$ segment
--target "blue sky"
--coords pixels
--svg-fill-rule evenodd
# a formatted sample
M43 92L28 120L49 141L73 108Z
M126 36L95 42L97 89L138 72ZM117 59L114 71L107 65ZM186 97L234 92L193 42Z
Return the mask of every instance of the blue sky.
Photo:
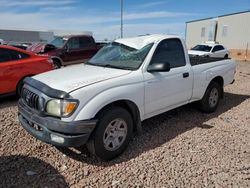
M93 31L95 37L100 40L105 38L112 39L120 37L120 0L104 0L100 1L80 0L0 0L0 29L17 29L40 30L61 30L84 31ZM242 11L250 10L250 0L178 0L158 0L154 1L146 0L124 0L124 37L134 36L151 33L155 33L176 34L184 36L185 32L185 22L191 20L204 18Z

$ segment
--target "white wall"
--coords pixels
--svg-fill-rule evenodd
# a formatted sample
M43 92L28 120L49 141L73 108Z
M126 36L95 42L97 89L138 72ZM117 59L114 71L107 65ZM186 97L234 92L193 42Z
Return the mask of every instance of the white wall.
M202 42L208 41L208 33L209 27L211 23L211 22L210 18L209 20L204 20L193 22L191 22L187 23L186 30L186 39L187 47L189 48L193 47L198 44ZM203 37L201 36L202 30L202 28L205 28L205 36Z
M223 17L219 17L218 21L217 40L228 48L231 49L246 49L247 43L248 42L250 48L250 12L246 12L248 13L237 14ZM223 26L228 28L225 36L222 35L223 31Z
M52 32L39 32L39 37L41 42L44 42L42 41L47 42L45 41L49 42L53 40L54 38L54 33Z
M234 14L226 16L218 17L217 20L217 32L216 41L224 45L229 49L246 49L247 44L247 42L250 49L250 12L246 12L244 13ZM208 41L208 36L209 28L211 27L211 23L214 21L214 17L210 19L202 20L198 21L190 22L187 23L186 32L186 40L188 48L190 48L202 42ZM201 31L204 26L206 29L206 33L204 37L201 37ZM223 27L227 29L226 35L222 35L223 31Z
M93 33L90 31L77 31L63 30L51 30L51 32L53 32L55 36L59 36L72 35L91 35L92 37Z

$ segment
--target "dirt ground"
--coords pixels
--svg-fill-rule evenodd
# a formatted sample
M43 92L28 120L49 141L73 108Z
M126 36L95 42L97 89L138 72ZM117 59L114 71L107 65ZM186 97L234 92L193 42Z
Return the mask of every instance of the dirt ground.
M74 149L62 149L40 142L28 134L20 125L17 119L17 109L16 105L17 99L13 97L1 99L0 104L0 187L250 187L250 62L239 62L237 66L236 83L225 88L225 96L216 112L212 114L203 114L192 105L188 105L147 120L143 124L143 132L141 136L135 135L128 148L121 156L111 162L102 162L90 156L85 147Z

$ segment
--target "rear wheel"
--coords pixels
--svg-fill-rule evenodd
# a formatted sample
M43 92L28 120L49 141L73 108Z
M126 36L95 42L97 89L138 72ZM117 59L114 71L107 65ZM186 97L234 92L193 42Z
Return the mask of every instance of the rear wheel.
M203 112L210 113L214 112L217 108L221 97L222 95L223 88L217 82L213 82L213 80L209 85L201 101L200 102L200 108Z
M104 160L110 160L116 157L122 153L126 148L131 138L132 133L133 129L133 124L131 116L128 111L120 107L114 107L100 114L98 123L96 129L91 137L89 142L87 144L88 149L91 153Z

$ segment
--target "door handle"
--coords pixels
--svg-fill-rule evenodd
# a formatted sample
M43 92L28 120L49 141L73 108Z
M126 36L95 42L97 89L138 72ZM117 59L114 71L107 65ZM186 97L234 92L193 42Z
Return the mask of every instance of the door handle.
M187 72L185 73L183 73L183 78L185 78L189 77L189 73Z

